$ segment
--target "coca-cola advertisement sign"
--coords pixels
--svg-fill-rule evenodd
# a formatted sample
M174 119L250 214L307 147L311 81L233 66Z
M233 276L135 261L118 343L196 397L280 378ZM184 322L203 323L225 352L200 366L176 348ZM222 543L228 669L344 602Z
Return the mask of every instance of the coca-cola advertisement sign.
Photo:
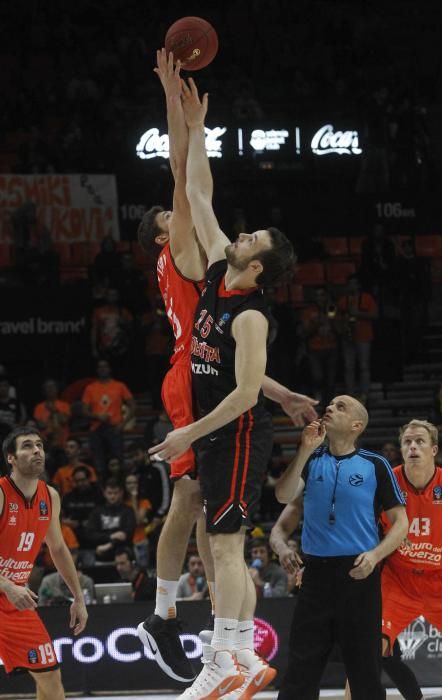
M167 133L161 134L159 128L153 127L143 133L138 142L136 148L136 155L141 159L152 159L158 157L169 158L169 137ZM226 127L217 126L212 128L205 127L205 140L206 150L209 157L222 158L222 137L227 131Z
M363 152L359 145L359 138L358 131L354 130L348 130L344 131L336 129L332 124L326 124L318 129L314 135L311 142L311 148L314 154L319 155L333 154L346 155L359 155Z

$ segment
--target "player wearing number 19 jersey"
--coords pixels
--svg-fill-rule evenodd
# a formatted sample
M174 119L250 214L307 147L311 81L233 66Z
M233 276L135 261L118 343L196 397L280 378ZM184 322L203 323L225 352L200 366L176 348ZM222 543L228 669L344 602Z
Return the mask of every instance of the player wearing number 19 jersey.
M398 634L419 615L423 615L430 623L442 631L442 469L434 465L438 447L438 432L436 427L427 421L413 420L400 430L400 441L404 464L396 467L394 471L405 500L409 526L407 540L386 560L382 573L383 634L391 649ZM387 530L387 522L383 516L382 523Z
M8 673L28 670L33 676L38 688L37 697L49 697L54 700L62 700L64 696L56 655L49 635L35 609L37 596L26 587L36 557L43 541L47 542L54 563L72 592L74 599L71 609L71 625L77 635L86 625L87 614L77 573L70 554L63 540L59 523L60 503L57 492L38 477L44 473L45 457L41 436L35 429L18 428L7 436L3 443L4 460L11 466L11 475L0 478L0 656Z

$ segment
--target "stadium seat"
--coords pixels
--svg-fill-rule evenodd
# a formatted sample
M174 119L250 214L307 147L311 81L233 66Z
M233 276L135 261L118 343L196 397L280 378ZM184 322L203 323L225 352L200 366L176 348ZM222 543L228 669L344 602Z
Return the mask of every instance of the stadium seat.
M322 238L322 243L324 248L328 255L333 256L347 256L349 253L348 240L344 237L334 237L330 238Z
M415 241L415 247L417 256L424 257L442 257L442 234L437 235L428 235L416 236Z
M304 292L302 284L293 283L290 285L289 296L290 302L295 305L302 304L304 301Z
M327 282L333 284L338 285L342 285L346 283L348 276L356 272L356 267L354 262L328 262L326 268Z
M349 240L349 249L350 255L354 256L358 258L360 257L361 253L362 243L364 239L365 238L359 237L350 237Z
M322 285L325 281L324 266L322 262L313 262L302 263L298 266L295 273L295 283L303 285Z

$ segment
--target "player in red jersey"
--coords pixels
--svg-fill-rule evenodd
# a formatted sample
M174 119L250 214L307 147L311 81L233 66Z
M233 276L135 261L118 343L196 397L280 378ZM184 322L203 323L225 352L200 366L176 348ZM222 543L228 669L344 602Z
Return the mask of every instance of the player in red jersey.
M42 439L37 430L29 428L19 428L8 434L3 443L3 455L11 470L10 475L0 478L0 656L8 673L27 670L36 682L38 700L64 700L65 696L57 660L51 640L45 627L36 611L38 596L26 586L42 542L47 544L53 561L72 593L74 600L70 609L70 625L77 636L85 627L88 617L78 576L70 553L63 539L60 526L60 501L57 491L38 478L44 473L45 457Z
M421 700L423 695L411 670L397 655L392 655L393 647L398 635L416 618L421 615L442 632L442 469L436 466L435 457L438 451L438 430L431 422L415 419L403 426L399 433L401 450L404 463L393 469L405 500L409 526L407 540L385 560L381 578L382 600L383 667L406 700ZM388 519L382 514L381 523L385 532L389 529ZM350 700L351 696L347 691L346 700Z
M173 199L173 211L166 211L160 206L152 207L144 216L138 231L138 238L145 249L150 250L154 244L162 248L158 258L157 275L167 314L175 335L175 346L171 361L172 366L165 378L162 391L163 403L175 429L193 423L190 363L190 347L195 312L207 266L207 259L195 233L185 189L188 142L188 129L184 119L181 102L180 63L174 70L172 53L167 59L165 49L157 52L157 66L155 70L161 81L166 97L171 167L175 183ZM183 650L179 638L179 624L176 619L176 592L191 532L196 520L202 516L202 503L199 483L195 478L194 450L189 449L171 464L171 475L175 482L171 507L159 540L157 554L157 594L154 614L138 626L138 632L144 644L151 650L163 671L176 680L186 682L194 679L195 673ZM305 415L310 421L315 414L313 407L316 401L290 391L266 377L264 390L267 397L279 402L288 415L296 422ZM199 554L203 560L212 597L214 588L214 576L212 559L205 530L205 520L201 518L202 527L197 528Z

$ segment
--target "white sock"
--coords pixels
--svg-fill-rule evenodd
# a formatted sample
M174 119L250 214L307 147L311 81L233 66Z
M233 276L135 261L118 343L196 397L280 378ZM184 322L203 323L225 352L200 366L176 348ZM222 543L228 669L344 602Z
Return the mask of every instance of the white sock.
M247 620L245 621L239 621L236 631L235 640L235 650L249 649L254 652L254 620Z
M157 577L156 605L154 613L164 619L176 618L176 597L178 585L178 581L171 581L162 579Z
M233 651L235 643L235 638L238 620L226 618L221 618L215 617L214 626L214 633L212 639L211 646L217 650L224 650Z

